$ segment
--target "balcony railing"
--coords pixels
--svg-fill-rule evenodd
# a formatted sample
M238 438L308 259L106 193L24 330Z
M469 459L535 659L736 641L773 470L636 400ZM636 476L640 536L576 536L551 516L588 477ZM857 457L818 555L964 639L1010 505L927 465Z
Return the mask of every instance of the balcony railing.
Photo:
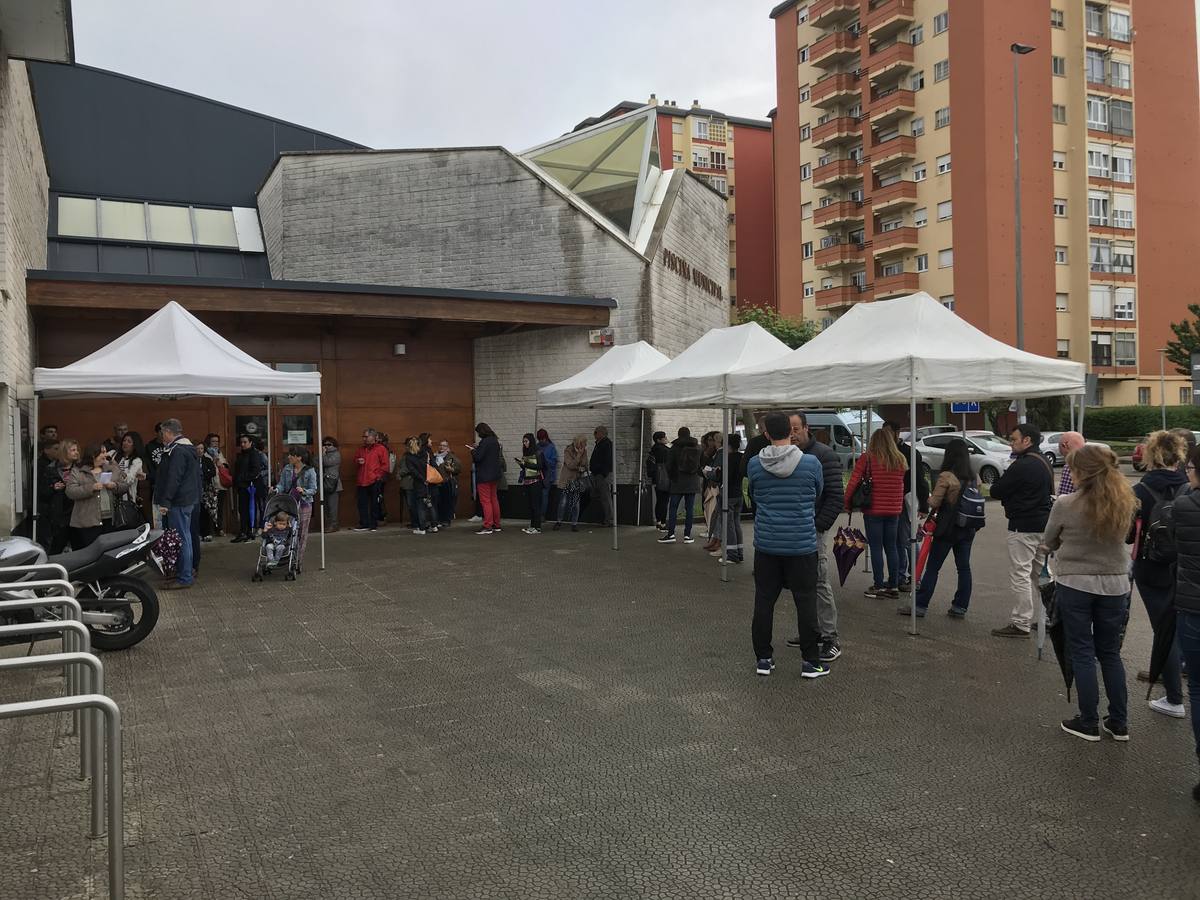
M877 257L889 255L914 249L918 246L918 230L914 227L906 226L875 233L872 242L873 253Z
M872 82L896 79L914 66L914 52L912 44L907 41L898 41L873 49L867 60L868 75Z
M829 162L814 169L812 173L813 186L818 188L829 185L834 185L849 182L860 181L863 177L860 163L853 159L840 159Z
M819 228L841 223L865 221L865 210L862 201L838 201L816 209L813 214L813 225Z
M822 66L835 64L858 54L860 49L860 37L858 33L846 31L836 31L823 37L810 46L809 53L809 61L811 65Z
M919 274L914 272L903 272L895 275L877 277L874 286L873 295L876 300L909 294L919 290Z
M811 138L813 145L819 148L825 148L839 144L857 140L862 132L862 123L860 119L853 117L843 116L830 119L812 129Z
M860 93L861 89L860 77L853 73L832 73L822 77L812 87L810 91L810 103L819 108L830 108Z
M817 308L828 309L847 307L869 296L870 285L861 286L853 284L843 285L820 289L815 292L815 300Z
M914 20L913 0L880 0L873 4L867 16L866 29L869 37L874 40L883 39L913 24Z
M872 191L871 196L873 211L877 214L886 210L915 204L917 200L917 186L915 182L905 180L883 187L876 188Z
M870 111L870 119L873 126L885 124L899 119L914 112L915 108L915 95L913 91L897 89L882 93L872 99L872 103Z
M809 23L817 27L826 28L838 22L851 20L859 13L859 0L818 0L810 6L809 15Z
M884 166L908 160L914 159L916 155L915 138L910 135L898 135L887 140L872 144L870 152L871 164L874 169L878 169Z
M857 242L847 242L843 243L833 243L816 251L814 261L816 267L826 269L848 266L858 266L860 269L865 261L865 245Z

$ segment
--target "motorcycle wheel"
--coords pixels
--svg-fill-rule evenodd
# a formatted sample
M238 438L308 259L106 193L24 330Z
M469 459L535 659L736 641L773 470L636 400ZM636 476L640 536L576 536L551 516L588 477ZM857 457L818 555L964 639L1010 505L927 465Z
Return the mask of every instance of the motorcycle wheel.
M124 624L113 628L89 626L93 648L101 650L123 650L134 646L150 634L158 621L160 609L157 594L149 584L139 578L118 576L101 581L101 587L106 593L102 604L96 603L90 587L85 585L77 596L84 612L91 610L122 614L126 617ZM114 602L123 599L127 602Z

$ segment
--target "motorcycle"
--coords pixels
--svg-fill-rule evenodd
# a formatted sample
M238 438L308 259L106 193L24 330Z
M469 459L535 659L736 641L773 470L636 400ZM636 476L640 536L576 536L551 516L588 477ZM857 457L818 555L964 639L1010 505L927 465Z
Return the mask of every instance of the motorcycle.
M31 599L39 596L37 589L21 590L21 582L43 579L46 575L1 571L6 567L57 564L65 569L82 609L83 623L90 630L92 648L104 650L129 649L149 635L159 618L159 599L153 587L138 574L154 558L150 548L163 532L144 525L137 529L125 530L103 535L85 548L49 557L41 545L22 537L0 538L0 600ZM60 618L52 597L47 597L47 606L0 616L0 625ZM10 638L0 643L23 643L29 638Z

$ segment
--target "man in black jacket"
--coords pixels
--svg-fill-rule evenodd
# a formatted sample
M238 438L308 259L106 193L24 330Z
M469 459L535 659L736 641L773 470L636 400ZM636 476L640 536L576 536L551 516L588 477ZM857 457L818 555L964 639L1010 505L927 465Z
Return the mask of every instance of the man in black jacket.
M652 437L653 443L647 459L647 475L653 484L655 500L654 509L654 517L656 528L660 531L665 530L668 505L670 493L669 488L670 477L667 468L670 450L665 431L655 431Z
M603 526L611 527L613 523L613 509L611 492L614 469L613 445L605 426L597 426L594 432L595 443L589 462L589 470L593 477L593 490L599 501Z
M842 653L838 637L836 604L829 575L828 555L829 549L829 533L843 508L842 476L843 469L836 451L812 437L805 414L800 411L790 415L792 441L802 452L815 456L822 465L824 487L816 505L815 523L819 545L818 554L817 609L821 634L820 661L826 663L837 659ZM801 647L800 637L787 641L789 647Z
M1197 758L1200 762L1200 489L1200 476L1197 472L1200 455L1194 450L1189 453L1184 465L1191 491L1180 495L1174 502L1170 522L1171 532L1177 552L1176 584L1174 594L1177 622L1177 639L1187 670L1188 688L1191 701L1191 718ZM1200 803L1200 783L1193 788L1193 798Z
M176 419L168 419L161 423L161 433L165 445L159 466L153 496L153 503L165 519L168 527L176 530L181 540L175 580L166 585L166 589L184 589L192 587L194 563L192 518L200 501L199 459L195 447L184 437L181 423Z
M1010 561L1010 577L1014 598L1011 623L991 632L997 637L1028 638L1034 617L1035 604L1040 598L1038 578L1043 562L1037 550L1049 516L1054 488L1051 467L1040 452L1041 434L1033 425L1023 423L1016 426L1009 437L1016 456L1003 475L991 488L991 497L1002 503L1008 523L1007 543Z

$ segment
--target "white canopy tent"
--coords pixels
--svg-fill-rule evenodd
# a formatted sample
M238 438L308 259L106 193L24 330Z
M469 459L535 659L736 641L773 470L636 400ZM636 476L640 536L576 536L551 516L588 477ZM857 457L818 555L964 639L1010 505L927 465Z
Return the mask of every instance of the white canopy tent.
M614 476L610 487L613 509L613 548L618 548L616 507L617 497L615 470L616 460L616 408L613 404L613 397L616 386L624 381L639 378L667 364L670 359L643 340L632 344L615 346L574 376L537 390L537 407L566 408L611 407L613 414L612 432L614 463ZM639 475L638 496L639 519L641 495ZM642 421L644 430L644 413Z
M317 447L319 522L321 534L321 569L325 568L323 459L318 446L322 434L320 373L280 372L258 361L202 323L179 304L173 300L133 329L85 358L62 368L35 368L33 430L37 432L38 401L42 397L69 398L102 395L148 396L171 399L186 396L283 396L313 393L317 398L317 430L313 440ZM34 478L34 511L33 534L36 539L37 482Z
M814 339L780 360L764 362L728 376L729 403L753 406L778 406L796 403L862 406L908 402L911 427L915 436L916 403L920 401L965 400L980 401L1085 394L1085 367L1081 363L1047 358L1016 349L979 331L925 292L894 299L857 305ZM910 493L910 572L914 572L917 535L917 499L915 489ZM916 440L911 441L910 469L916 471ZM912 593L912 633L916 633L916 592Z

